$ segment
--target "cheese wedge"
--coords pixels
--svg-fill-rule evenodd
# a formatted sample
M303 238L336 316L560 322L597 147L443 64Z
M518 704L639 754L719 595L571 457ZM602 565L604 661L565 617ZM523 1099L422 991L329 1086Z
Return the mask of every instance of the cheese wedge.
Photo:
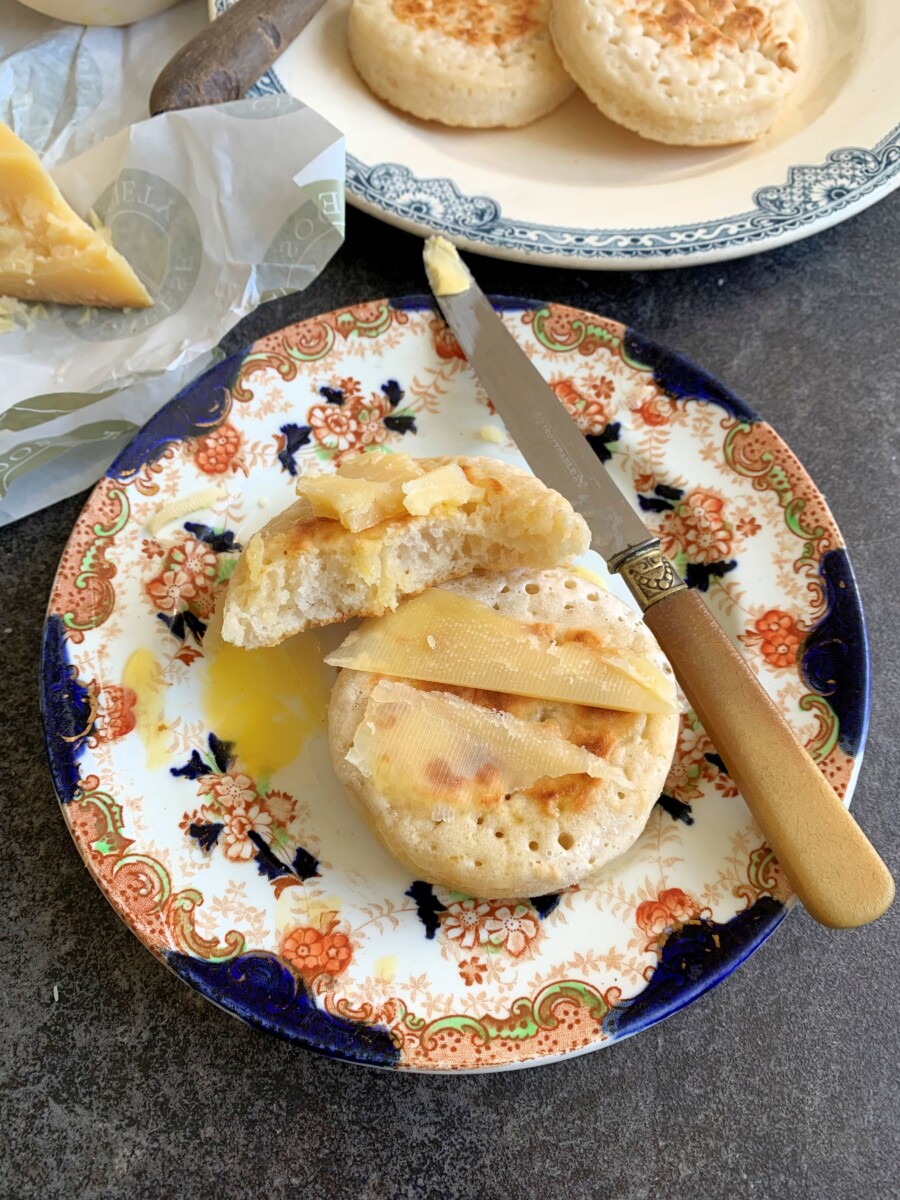
M435 587L401 604L394 612L366 622L325 659L330 665L359 671L623 711L670 714L676 711L674 685L669 677L646 658L602 643L601 639L588 630L559 627L543 623L526 624L455 592Z
M607 780L619 787L626 779L621 771L598 756L564 739L556 730L479 706L450 693L418 690L405 682L382 680L374 688L346 759L398 806L420 810L425 806L435 819L451 819L456 810L490 808L512 794L525 790L541 780L579 774Z
M0 121L0 294L28 300L103 307L150 307L154 301L125 259L106 241L101 232L93 229L72 210L33 150Z

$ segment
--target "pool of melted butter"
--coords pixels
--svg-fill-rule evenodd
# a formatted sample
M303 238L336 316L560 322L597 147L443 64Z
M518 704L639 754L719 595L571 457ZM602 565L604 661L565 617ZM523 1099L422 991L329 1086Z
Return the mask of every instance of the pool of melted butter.
M204 660L199 688L199 705L205 728L221 740L233 743L241 768L262 786L279 770L291 764L310 737L325 730L332 670L323 664L323 649L314 630L300 634L275 647L247 650L225 643L221 636L221 613L212 616L203 641ZM132 653L123 670L122 685L134 691L136 728L143 744L148 768L157 769L169 763L169 731L165 669L153 649L142 646Z

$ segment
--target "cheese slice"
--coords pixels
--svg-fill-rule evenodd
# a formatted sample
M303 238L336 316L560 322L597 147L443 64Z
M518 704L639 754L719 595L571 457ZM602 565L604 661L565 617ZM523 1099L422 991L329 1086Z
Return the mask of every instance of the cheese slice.
M484 495L484 489L472 485L459 465L452 463L432 470L402 485L405 496L404 506L411 515L427 515L442 504L457 507L481 500Z
M435 587L401 604L394 612L366 622L325 659L330 665L379 674L623 711L669 714L676 711L674 686L671 678L644 657L604 645L588 631L545 625L528 625L469 598Z
M126 260L109 244L100 231L94 230L72 210L33 150L0 121L0 294L22 299L104 307L150 307L152 299Z
M311 474L302 478L297 485L297 493L309 501L314 515L338 521L348 530L356 532L366 529L384 520L404 513L401 485L373 481L361 478L344 478L339 475Z
M403 484L424 474L423 468L408 455L371 452L357 456L345 463L333 474L309 474L300 479L296 487L297 494L309 500L314 515L340 521L349 531L358 532L390 518L405 515Z
M418 462L406 453L392 453L384 451L371 451L354 456L342 464L335 473L342 478L357 478L384 483L402 483L416 478L424 474L424 470Z
M358 532L389 519L407 515L424 516L441 506L456 507L483 499L484 490L471 484L460 467L454 463L425 471L411 456L369 453L352 459L332 474L311 473L301 478L296 485L296 492L310 503L313 515L338 521L349 531Z
M581 773L621 788L626 781L622 772L605 760L566 740L556 730L470 703L450 693L418 690L407 683L381 679L373 689L347 758L395 806L421 811L424 806L448 819L460 808L490 808L511 794L523 791L540 781Z
M146 529L154 538L167 525L187 515L212 507L217 501L226 497L228 493L217 484L190 495L169 501L158 508L146 522Z

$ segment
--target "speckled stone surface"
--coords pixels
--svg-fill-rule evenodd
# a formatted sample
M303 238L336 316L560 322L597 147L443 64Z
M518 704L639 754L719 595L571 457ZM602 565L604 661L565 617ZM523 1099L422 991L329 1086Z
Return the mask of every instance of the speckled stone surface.
M94 1198L275 1197L423 1200L594 1200L885 1200L900 1195L900 1101L897 992L900 981L900 906L868 930L836 933L817 927L801 910L726 983L686 1010L632 1040L565 1064L479 1077L399 1077L331 1063L248 1029L191 992L146 952L110 909L76 855L52 795L36 706L39 638L51 576L82 498L75 498L0 531L0 643L6 692L0 738L3 868L0 877L1 1094L0 1099L0 1196ZM900 535L894 522L900 479L900 194L812 240L761 257L675 273L579 274L472 259L485 290L575 303L629 323L703 364L746 399L786 437L824 491L847 538L867 609L874 667L873 718L854 809L896 874L899 868L896 740L900 726ZM423 291L418 241L351 212L346 246L313 288L259 312L228 340L232 348L293 319L366 298Z

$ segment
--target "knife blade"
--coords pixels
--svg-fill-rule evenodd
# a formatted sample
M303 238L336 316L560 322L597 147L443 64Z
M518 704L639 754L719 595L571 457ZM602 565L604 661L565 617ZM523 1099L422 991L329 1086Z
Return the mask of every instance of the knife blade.
M565 496L586 521L591 533L593 547L608 561L623 552L648 542L652 536L605 471L597 469L598 461L587 440L573 432L573 420L481 291L475 284L457 295L436 295L436 299L467 358L495 406L522 455L546 484Z
M426 274L442 314L526 461L539 478L568 499L589 525L593 546L624 579L642 611L643 618L668 657L678 681L801 900L817 921L836 928L862 925L879 917L893 900L894 884L887 868L698 593L686 587L652 535L595 455L552 389L497 314L447 240L433 237L425 245Z

